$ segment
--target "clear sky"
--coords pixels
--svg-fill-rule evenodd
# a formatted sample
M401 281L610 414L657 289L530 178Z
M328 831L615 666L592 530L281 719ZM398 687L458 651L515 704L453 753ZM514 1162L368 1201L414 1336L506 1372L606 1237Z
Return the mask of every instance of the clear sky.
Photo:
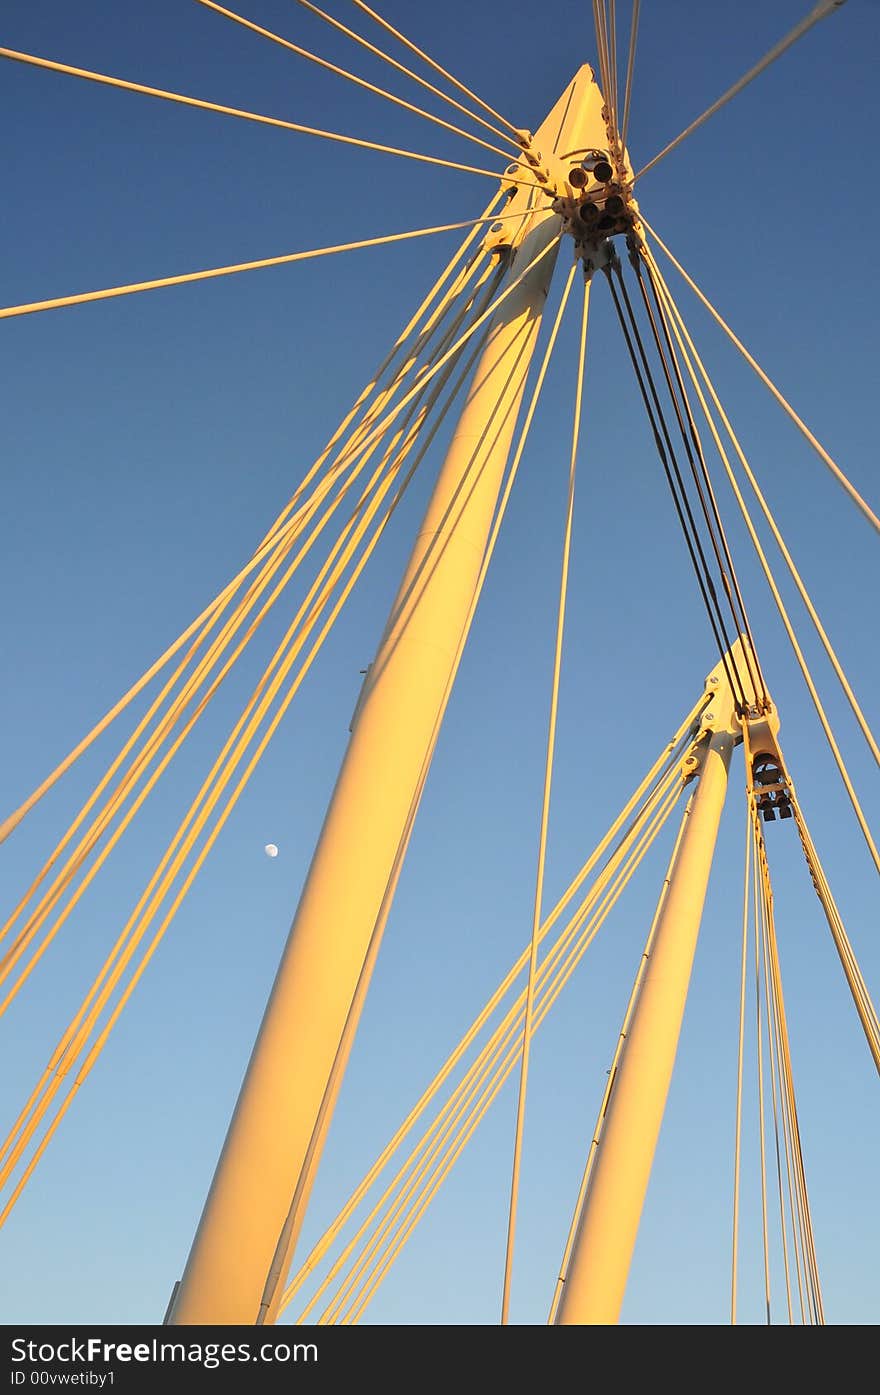
M3 323L2 731L3 813L17 804L243 563L442 265L456 239L438 238ZM431 455L87 1085L0 1238L0 1315L6 1321L156 1321L181 1271L343 748L362 670L371 658L438 460ZM574 317L568 322L453 698L306 1227L310 1239L328 1222L529 936L576 347ZM490 196L489 180L355 151L7 63L0 70L5 153L0 305L476 216ZM851 0L647 177L637 191L643 210L876 507L876 330L880 293L874 272L877 2ZM714 660L712 641L602 284L593 301L547 883L548 902L558 894L695 699ZM743 819L742 764L736 757L672 1089L623 1314L626 1322L725 1322L727 1310ZM873 1321L878 1314L878 1083L790 823L768 829L808 1180L828 1321ZM191 2L6 0L3 44L180 92L467 161L478 149L343 83ZM661 839L536 1041L529 1098L512 1320L543 1322L604 1078L670 843ZM876 537L684 287L680 301L864 707L877 729ZM284 618L279 611L3 1023L2 1121L11 1122L252 685ZM498 1316L516 1094L509 1085L367 1313L374 1322L494 1323ZM386 0L383 12L514 121L535 127L578 65L596 60L588 5L558 0L541 7L459 0L433 6ZM728 490L718 487L791 769L869 985L880 989L877 882ZM642 7L629 148L642 165L803 16L805 0L720 6L671 0ZM10 906L118 747L116 730L38 808L0 853L3 903ZM241 0L247 15L382 83L395 79L290 0ZM796 602L793 611L868 814L880 826L878 775ZM749 1076L741 1319L762 1320L754 1090ZM336 15L360 27L353 5L327 0ZM781 1318L778 1254L774 1254L774 1313Z

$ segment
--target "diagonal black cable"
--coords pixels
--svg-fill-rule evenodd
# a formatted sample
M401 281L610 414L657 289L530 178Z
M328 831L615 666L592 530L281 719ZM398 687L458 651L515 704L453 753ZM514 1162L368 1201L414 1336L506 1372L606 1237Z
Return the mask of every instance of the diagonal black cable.
M639 336L639 350L649 378L649 386L660 419L665 441L670 454L672 466L704 571L705 580L715 606L720 628L728 647L732 647L721 605L702 543L678 462L670 437L643 345ZM659 359L664 371L667 387L678 422L685 448L697 485L710 533L712 532L683 421L656 322L637 263L633 262ZM632 322L635 327L635 318L623 278L622 270L618 261L617 274ZM745 689L735 663L731 660L744 709L748 706ZM733 621L738 635L741 628L731 607ZM722 577L722 586L724 570L718 558ZM719 554L715 545L716 559Z
M761 691L765 705L769 700L742 594L695 421L669 328L668 318L661 302L651 270L647 267L648 279L661 328L666 352L658 346L670 394L673 401L680 430L718 565L723 586L737 630L748 639L748 647L744 646L744 657L755 696ZM640 258L634 253L632 260L647 305ZM672 363L678 394L674 390L667 363ZM679 397L687 420L687 431L679 406ZM656 341L657 332L653 314L650 315Z
M683 509L668 457L674 455L647 359L617 258L613 264L604 269L620 325L627 347L658 452L667 480L724 670L732 691L738 686L742 693L742 683L734 683L728 656L731 646L724 629L723 620L702 550L696 533L692 515L685 495ZM612 269L617 272L632 330L628 327L612 276ZM645 383L647 378L669 454L665 447ZM675 473L683 490L680 472L676 468ZM640 357L644 368L644 375L639 363ZM634 345L634 339L638 346L638 357Z

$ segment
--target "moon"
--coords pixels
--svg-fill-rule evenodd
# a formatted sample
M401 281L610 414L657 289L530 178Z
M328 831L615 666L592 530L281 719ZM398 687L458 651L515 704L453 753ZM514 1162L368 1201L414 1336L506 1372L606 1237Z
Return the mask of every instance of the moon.
M279 848L273 843L267 843L264 849L266 856L273 859L278 856Z

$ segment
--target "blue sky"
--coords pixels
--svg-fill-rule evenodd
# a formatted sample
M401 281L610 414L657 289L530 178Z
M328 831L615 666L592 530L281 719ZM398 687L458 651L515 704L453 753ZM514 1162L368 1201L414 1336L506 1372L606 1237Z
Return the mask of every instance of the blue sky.
M2 324L4 684L0 693L4 810L15 806L245 560L449 254L453 236L17 320ZM343 747L363 668L371 657L439 456L432 453L91 1078L0 1239L0 1308L6 1321L158 1321L184 1261ZM453 698L314 1198L306 1238L319 1234L529 935L576 346L574 316L566 327ZM6 63L0 89L6 145L0 300L2 305L476 216L492 190L488 180L354 151ZM653 172L637 191L644 212L874 505L877 285L862 235L880 212L868 175L879 128L874 65L880 7L851 0ZM714 660L712 642L603 286L593 299L547 886L553 900L693 702ZM733 772L670 1100L624 1308L625 1322L717 1322L726 1320L742 852L742 763ZM871 1321L877 1314L877 1081L790 824L768 830L807 1169L828 1320ZM8 0L4 45L218 101L467 161L475 150L192 4ZM661 839L536 1042L531 1076L512 1320L543 1321L619 1020L669 850ZM877 726L876 537L684 288L678 298L869 718ZM12 1120L255 679L283 620L279 611L4 1022L3 1120ZM368 1312L373 1322L494 1322L499 1309L515 1098L509 1085ZM557 0L541 10L480 0L429 7L388 0L383 12L514 121L535 127L581 61L596 61L587 7ZM726 486L718 488L790 766L869 985L880 984L876 880ZM670 0L643 7L629 145L642 165L803 15L802 2L724 7ZM114 732L36 810L0 854L3 901L11 905L118 747ZM289 0L248 0L247 15L382 83L395 80ZM793 610L868 814L880 824L878 778L796 602ZM744 1200L742 1320L762 1320L753 1107ZM355 7L333 0L333 13L358 27Z

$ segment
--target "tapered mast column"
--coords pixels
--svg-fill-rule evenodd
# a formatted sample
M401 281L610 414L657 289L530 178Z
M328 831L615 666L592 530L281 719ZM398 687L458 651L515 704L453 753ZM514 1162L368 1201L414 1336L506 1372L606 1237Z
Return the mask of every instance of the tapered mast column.
M741 735L725 670L721 665L708 679L708 691L715 694L702 719L707 735L700 759L697 787L661 904L652 948L606 1109L593 1167L584 1198L555 1319L557 1324L612 1324L618 1321L673 1070L719 824L725 798L731 754ZM739 641L731 652L739 658Z
M172 1323L255 1323L265 1288L303 1167L370 941L389 883L467 619L500 488L556 254L550 250L499 308L358 707L350 740L184 1274L169 1316ZM586 66L578 73L533 139L533 148L550 157L605 144L600 95ZM558 235L561 223L541 194L531 194L541 210L528 216L508 274L515 279ZM299 1225L292 1225L285 1239L281 1276L288 1268ZM266 1312L271 1322L277 1309L277 1291ZM308 1186L300 1187L299 1219Z

